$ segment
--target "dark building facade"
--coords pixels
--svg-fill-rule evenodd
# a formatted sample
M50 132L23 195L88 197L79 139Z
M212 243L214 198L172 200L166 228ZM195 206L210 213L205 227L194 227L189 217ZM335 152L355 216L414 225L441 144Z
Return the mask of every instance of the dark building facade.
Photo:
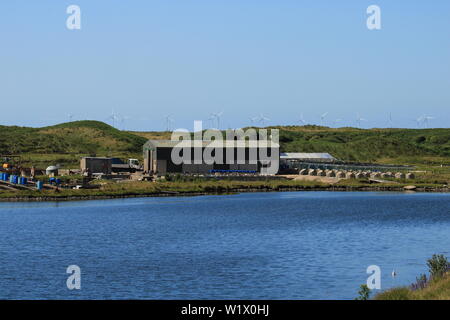
M206 174L217 171L221 171L257 173L262 173L266 172L268 167L276 166L276 171L278 171L279 157L279 145L269 141L259 141L257 146L250 146L248 142L240 144L236 142L220 144L220 147L215 147L211 145L211 141L204 141L196 142L200 145L191 146L191 145L179 148L179 141L163 140L149 140L144 146L144 171L155 174L162 175L169 173L198 174ZM205 155L205 151L215 159L214 163L207 162L204 157L200 157L200 163L194 163L194 158L199 160L199 155ZM182 164L174 158L173 150L178 147L176 154L183 158ZM269 174L274 174L273 168Z

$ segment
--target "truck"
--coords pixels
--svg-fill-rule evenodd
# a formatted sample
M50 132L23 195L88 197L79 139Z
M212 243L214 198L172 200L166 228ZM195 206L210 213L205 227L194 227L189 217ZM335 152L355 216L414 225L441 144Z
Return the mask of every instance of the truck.
M112 171L115 172L134 172L143 170L143 166L140 163L138 159L127 159L125 162L118 158L112 158Z

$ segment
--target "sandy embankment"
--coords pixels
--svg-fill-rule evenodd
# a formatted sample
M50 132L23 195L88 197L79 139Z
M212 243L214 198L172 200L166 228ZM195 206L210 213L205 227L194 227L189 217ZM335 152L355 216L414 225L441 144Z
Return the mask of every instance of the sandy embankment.
M320 182L328 184L335 184L339 182L340 180L344 180L342 178L330 177L317 176L301 175L284 175L282 176L292 180L301 181L309 181Z

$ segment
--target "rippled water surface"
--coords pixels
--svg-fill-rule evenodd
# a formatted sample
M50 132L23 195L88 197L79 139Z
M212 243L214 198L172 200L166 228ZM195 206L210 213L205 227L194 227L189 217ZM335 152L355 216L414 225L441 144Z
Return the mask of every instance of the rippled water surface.
M139 299L352 299L356 297L359 285L367 281L366 267L374 264L382 267L382 289L412 283L416 276L426 271L426 260L434 253L448 254L450 246L450 194L355 193L327 192L287 192L283 193L254 193L220 196L149 198L74 202L24 203L0 203L0 298L15 299L25 298L30 299L50 298ZM66 286L66 267L74 264L81 267L81 290L68 290ZM398 273L396 278L390 277L393 269Z

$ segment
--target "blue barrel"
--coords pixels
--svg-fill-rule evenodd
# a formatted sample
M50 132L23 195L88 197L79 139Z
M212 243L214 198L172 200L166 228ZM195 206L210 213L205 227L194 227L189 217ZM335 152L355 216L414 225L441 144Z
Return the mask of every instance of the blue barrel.
M10 176L8 173L5 173L4 176L4 181L8 181Z
M5 173L1 173L0 175L0 179L3 181L5 181Z
M60 185L61 184L61 180L59 178L55 179L55 181L56 185Z
M43 188L43 182L41 181L37 181L36 186L36 187L38 190L42 190Z

